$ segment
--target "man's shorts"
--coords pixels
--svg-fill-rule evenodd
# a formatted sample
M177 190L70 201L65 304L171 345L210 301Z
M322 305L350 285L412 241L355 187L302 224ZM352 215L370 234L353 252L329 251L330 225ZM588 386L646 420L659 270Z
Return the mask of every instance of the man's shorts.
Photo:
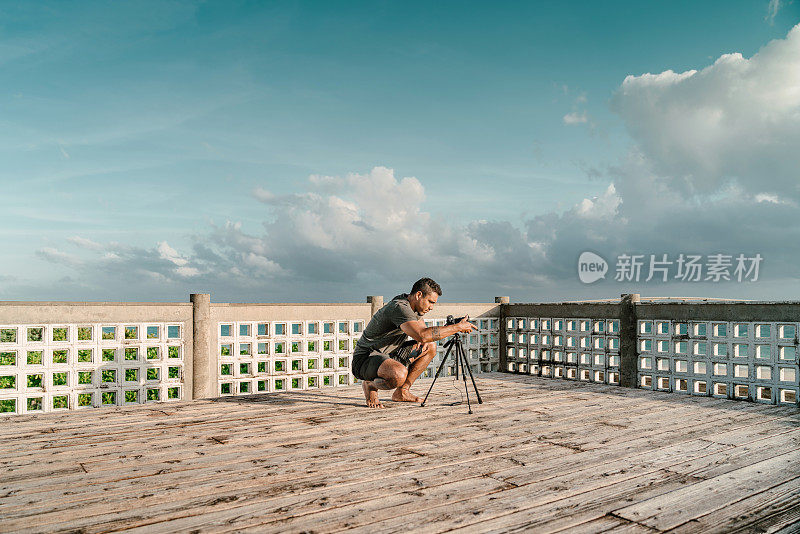
M421 354L421 350L415 350L414 346L419 344L411 339L390 353L386 353L379 351L374 351L366 358L359 362L354 361L353 372L354 376L362 380L370 381L378 378L378 369L385 360L390 359L397 361L407 367L411 364L411 360L417 357ZM358 362L358 368L355 367Z

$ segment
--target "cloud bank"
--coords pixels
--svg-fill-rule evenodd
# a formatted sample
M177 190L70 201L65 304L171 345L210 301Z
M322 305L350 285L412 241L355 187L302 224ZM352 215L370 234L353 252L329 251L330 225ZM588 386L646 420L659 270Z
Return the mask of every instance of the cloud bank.
M453 300L484 300L498 294L512 294L523 300L617 295L622 290L648 292L648 287L604 281L595 286L581 286L576 277L576 259L583 250L598 252L612 262L618 254L762 254L765 267L760 280L772 281L775 293L787 297L786 280L795 280L800 256L795 251L800 232L792 222L800 217L800 24L747 59L738 53L724 54L710 65L681 73L670 71L626 76L610 104L624 123L634 143L627 155L600 175L609 183L603 194L583 200L565 211L540 214L522 222L476 220L460 225L425 211L425 187L416 177L399 177L386 166L343 176L311 175L303 191L279 196L262 186L253 190L251 200L264 206L263 228L249 233L233 220L194 237L191 249L177 250L164 241L149 248L126 247L77 235L70 241L76 250L41 249L37 256L72 271L57 287L103 298L131 298L136 291L143 298L184 298L189 291L210 291L219 299L253 301L306 301L359 298L375 291L400 291L421 275L431 275L443 284ZM649 292L769 298L767 282L754 286L649 286ZM586 113L577 107L585 98L562 120L566 125L586 123ZM118 293L108 292L126 282L135 284Z

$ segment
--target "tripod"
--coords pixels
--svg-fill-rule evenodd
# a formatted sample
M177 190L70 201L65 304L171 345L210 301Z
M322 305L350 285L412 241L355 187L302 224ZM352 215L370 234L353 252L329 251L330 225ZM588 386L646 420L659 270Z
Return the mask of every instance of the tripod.
M482 404L482 400L478 391L472 371L468 363L464 348L459 333L455 333L444 345L446 352L438 368L433 381L421 405L424 406L427 399L435 384L436 380L446 363L452 351L455 363L455 378L458 379L459 365L462 367L462 375L466 392L469 414L473 413L471 407L466 379L466 375L468 371L479 404Z

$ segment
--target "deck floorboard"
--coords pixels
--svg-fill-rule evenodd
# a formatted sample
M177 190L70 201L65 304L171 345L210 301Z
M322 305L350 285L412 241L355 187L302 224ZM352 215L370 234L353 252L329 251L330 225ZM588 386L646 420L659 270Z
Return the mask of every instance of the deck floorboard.
M605 385L492 373L477 377L484 403L467 415L462 386L449 378L439 380L426 407L386 401L384 410L364 408L360 386L4 418L0 446L0 532L338 532L348 530L371 532L610 532L614 533L800 531L800 410L792 406L776 406L629 389ZM418 395L426 392L431 380L421 380L414 389Z

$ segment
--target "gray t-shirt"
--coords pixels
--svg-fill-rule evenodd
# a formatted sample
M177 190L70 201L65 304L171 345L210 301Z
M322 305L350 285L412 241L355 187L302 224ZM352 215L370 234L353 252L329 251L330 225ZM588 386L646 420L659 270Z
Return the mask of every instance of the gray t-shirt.
M407 336L399 327L405 322L418 320L423 316L414 312L407 298L409 294L402 294L395 297L388 303L378 310L367 325L354 350L354 360L365 358L372 352L377 350L386 354L390 353L399 347L406 341Z

